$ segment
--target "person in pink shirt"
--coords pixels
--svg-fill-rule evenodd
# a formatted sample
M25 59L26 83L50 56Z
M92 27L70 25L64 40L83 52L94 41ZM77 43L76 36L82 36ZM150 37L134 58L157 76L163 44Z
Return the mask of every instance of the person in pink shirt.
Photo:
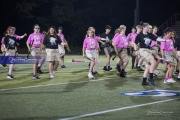
M61 68L66 68L66 66L64 64L65 51L65 47L68 51L69 53L71 51L67 41L64 36L63 32L63 28L61 27L59 27L58 30L58 34L56 34L60 37L61 41L61 45L59 45L58 50L59 48L59 52L61 57L60 58L60 62Z
M125 70L128 64L129 60L127 52L127 49L129 45L129 42L125 34L126 30L126 26L124 25L120 25L119 29L119 33L118 33L114 36L112 44L113 44L116 54L119 58L120 59L118 64L117 65L117 69L120 74L121 77L125 77L126 73Z
M92 72L94 75L98 73L97 70L98 72L99 65L98 67L99 61L99 55L100 47L98 51L97 49L96 63L94 67L94 71ZM97 41L101 43L101 39L100 41L101 38L100 37L96 35L96 29L95 28L91 26L92 27L90 27L87 29L94 32L94 37ZM90 64L89 62L89 66L90 68ZM87 37L87 36L88 35L84 36Z
M89 61L90 59L90 66L88 76L89 79L94 79L93 72L95 72L95 67L97 63L96 60L97 62L96 58L97 60L97 56L99 49L99 44L97 39L96 38L95 34L93 30L89 30L88 29L87 34L83 42L83 57L86 57Z
M165 40L161 42L161 47L160 45L161 51L161 53L164 61L165 60L167 63L167 71L165 76L164 83L175 83L176 81L172 78L175 65L175 51L174 46L173 39L171 39L171 33L172 33L170 29L166 29L164 33L164 35L163 40Z
M133 27L131 30L131 33L128 34L127 39L128 39L130 43L129 43L131 47L132 44L132 47L135 42L136 37L137 35L136 30L137 29Z
M44 35L40 33L40 27L37 23L35 26L34 24L34 32L31 34L29 36L26 43L29 51L33 57L40 57L34 65L33 63L33 75L32 79L35 80L35 79L39 79L39 77L37 73L42 73L41 68L42 64L44 63L45 59L42 55L43 49L42 51L42 46L44 38Z
M134 47L135 41L137 34L136 29L134 26L131 30L131 33L128 34L127 38L129 42L130 46L129 44L130 50L130 54L132 58L131 61L132 59L132 69L134 69L134 65L136 57L135 54L133 47Z

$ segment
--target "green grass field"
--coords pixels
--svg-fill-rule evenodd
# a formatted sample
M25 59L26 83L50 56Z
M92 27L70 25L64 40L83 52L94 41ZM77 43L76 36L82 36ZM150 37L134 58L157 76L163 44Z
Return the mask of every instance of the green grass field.
M88 69L88 63L82 63L76 64L71 62L72 58L80 58L80 56L72 56L67 56L65 64L66 64L67 68L58 70L55 79L49 81L49 78L47 70L47 66L45 65L42 70L46 72L40 76L42 78L39 80L32 80L32 65L16 65L15 78L14 80L7 80L6 77L7 72L7 68L0 67L0 120L64 120L109 120L180 120L180 101L179 96L170 97L144 96L125 96L120 93L127 92L158 89L163 90L173 90L180 91L180 81L178 81L172 85L167 85L163 84L163 75L162 75L156 79L156 86L154 87L149 86L145 87L141 86L141 79L143 73L135 70L130 70L131 61L129 65L127 71L128 73L126 78L121 78L117 76L115 68L116 60L112 62L113 66L113 70L109 72L104 72L102 68L105 62L104 56L100 56L99 74L96 76L96 80L90 82L87 77ZM162 64L159 69L163 69Z

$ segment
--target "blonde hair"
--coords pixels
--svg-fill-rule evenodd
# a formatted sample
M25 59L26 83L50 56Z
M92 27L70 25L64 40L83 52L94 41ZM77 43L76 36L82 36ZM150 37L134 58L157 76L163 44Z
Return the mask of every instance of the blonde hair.
M95 28L93 27L89 27L88 30L90 30L94 32L95 34Z
M87 32L86 36L89 37L88 33L89 35L89 32L91 32L93 33L93 37L95 37L95 32L92 30L88 29Z
M126 26L124 25L120 25L118 29L119 29L119 34L122 30L126 30Z

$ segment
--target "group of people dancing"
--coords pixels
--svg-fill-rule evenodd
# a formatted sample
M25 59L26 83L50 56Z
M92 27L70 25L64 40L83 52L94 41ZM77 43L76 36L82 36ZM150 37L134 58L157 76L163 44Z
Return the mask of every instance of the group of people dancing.
M177 78L180 79L180 46L176 39L176 32L172 29L166 28L161 36L158 35L158 26L153 26L148 23L142 23L142 24L134 26L129 34L126 34L126 29L127 29L125 25L121 25L115 29L114 33L112 33L112 28L109 24L105 26L105 32L101 34L96 34L96 30L95 27L88 27L83 40L82 41L82 51L83 57L89 61L88 72L87 76L91 81L96 77L94 77L99 71L98 64L100 64L99 57L99 52L103 50L106 57L106 61L104 66L102 69L107 72L113 70L111 63L113 58L118 60L116 67L117 72L120 77L124 77L128 74L127 70L127 66L130 62L128 61L131 60L131 68L140 71L144 71L142 78L142 85L155 85L155 71L160 63L164 64L165 73L163 82L166 84L176 82L173 75L175 70L177 74ZM32 80L40 79L40 75L42 72L41 68L45 61L49 62L48 63L49 78L52 79L54 78L58 67L65 68L64 61L64 57L66 52L65 47L69 52L70 50L68 43L63 34L63 28L58 26L57 30L54 26L50 26L47 32L41 32L39 24L35 24L33 28L33 32L27 38L26 44L29 52L32 56L37 58L37 62L33 63L32 76ZM17 49L18 45L18 41L26 37L27 36L26 32L23 36L16 35L16 28L10 25L7 29L1 42L1 51L4 56L15 56ZM7 79L14 79L13 71L14 67L14 64L8 64L8 70Z

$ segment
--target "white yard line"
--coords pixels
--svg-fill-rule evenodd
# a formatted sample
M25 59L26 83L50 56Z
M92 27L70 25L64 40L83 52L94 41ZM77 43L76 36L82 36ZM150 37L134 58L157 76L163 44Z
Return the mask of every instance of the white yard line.
M6 89L0 89L0 92L6 91L17 90L22 89L35 88L42 87L55 86L62 85L75 84L81 83L92 82L105 81L103 80L113 79L111 78L107 78L109 77L103 79L99 79L95 80L97 79L93 80L89 80L76 82L70 82L58 83L43 85L39 85L31 86L21 87Z
M122 111L123 110L136 108L146 106L155 104L168 102L180 99L178 98L173 98L175 99L170 99L164 100L153 102L142 104L129 106L123 107L112 109L107 110L103 111L102 111L91 113L84 114L77 116L66 118L61 118L57 120L73 120L82 118L95 116L104 114L118 111Z

